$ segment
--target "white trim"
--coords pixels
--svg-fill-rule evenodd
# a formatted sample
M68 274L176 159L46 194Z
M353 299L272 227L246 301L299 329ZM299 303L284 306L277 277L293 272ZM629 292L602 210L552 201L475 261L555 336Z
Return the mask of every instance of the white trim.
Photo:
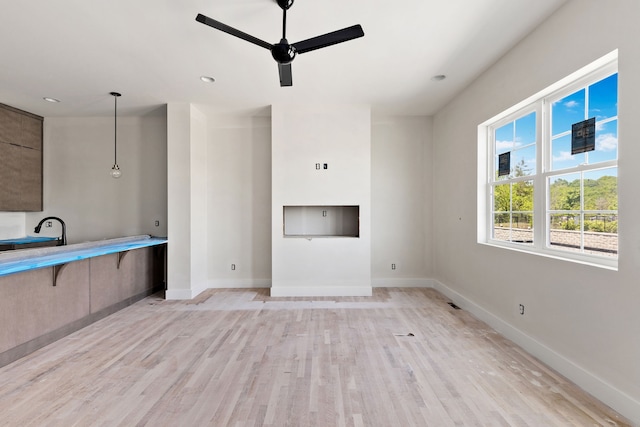
M576 252L550 247L549 242L549 179L571 173L577 173L618 167L618 159L614 160L562 169L551 170L551 107L552 103L582 88L589 86L618 72L618 51L617 49L532 96L484 122L478 126L477 182L477 243L500 247L536 255L550 256L565 261L582 263L613 270L618 270L618 256L604 256L583 252ZM492 194L499 185L508 185L529 180L533 181L534 190L533 227L534 232L533 243L529 245L516 244L506 241L493 239L494 221L494 211ZM533 175L495 180L495 130L506 124L532 113L536 112L536 170ZM582 216L586 212L582 205L579 212ZM511 216L515 211L510 207L508 212ZM584 240L584 229L580 237Z
M271 288L271 279L210 279L208 282L209 289L213 289L232 288L237 289L260 288Z
M372 287L368 286L302 286L298 287L290 286L271 287L270 297L320 297L365 296L372 296Z
M425 278L378 278L376 279L372 279L372 286L375 288L381 287L396 288L400 287L419 288L434 288L433 279Z
M468 311L477 318L486 323L498 332L521 347L529 353L560 373L584 390L632 421L640 426L640 402L555 351L507 322L488 311L449 287L434 279L434 288L449 298L458 306Z
M188 300L192 299L201 292L194 294L191 289L167 289L165 292L165 300Z

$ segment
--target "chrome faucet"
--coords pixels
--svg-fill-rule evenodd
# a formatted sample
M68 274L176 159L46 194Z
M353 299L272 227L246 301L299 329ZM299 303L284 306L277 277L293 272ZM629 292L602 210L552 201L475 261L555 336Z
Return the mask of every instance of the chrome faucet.
M60 239L58 240L60 241L59 246L62 245L67 245L66 228L65 222L61 219L52 215L41 220L35 228L34 231L36 233L40 233L42 225L45 221L50 220L55 220L59 221L62 227L62 235Z

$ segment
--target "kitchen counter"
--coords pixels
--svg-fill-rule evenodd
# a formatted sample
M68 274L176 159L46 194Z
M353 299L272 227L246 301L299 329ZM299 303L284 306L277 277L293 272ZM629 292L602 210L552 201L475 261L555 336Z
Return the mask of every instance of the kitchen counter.
M24 249L0 252L0 322L2 329L0 336L0 368L75 331L165 288L167 239L142 235L45 248Z
M104 255L124 252L135 249L159 245L167 243L167 238L153 237L146 235L141 235L75 244L45 248L34 248L0 253L0 276L23 272L36 269L66 264L71 262Z
M56 246L60 244L59 239L54 237L30 236L20 238L0 240L0 251L15 250L39 247L45 247Z

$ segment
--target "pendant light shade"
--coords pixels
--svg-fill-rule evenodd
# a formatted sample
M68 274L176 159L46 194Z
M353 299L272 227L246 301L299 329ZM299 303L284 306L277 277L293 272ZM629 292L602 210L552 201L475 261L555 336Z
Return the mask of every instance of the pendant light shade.
M114 164L111 170L111 176L116 179L121 177L122 173L117 163L117 100L121 95L120 93L114 92L109 93L114 97Z

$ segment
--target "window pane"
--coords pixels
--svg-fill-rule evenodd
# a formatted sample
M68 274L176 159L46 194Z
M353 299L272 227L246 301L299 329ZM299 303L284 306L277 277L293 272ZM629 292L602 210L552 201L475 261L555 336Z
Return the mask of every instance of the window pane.
M511 237L513 242L520 243L533 243L533 214L529 213L514 213L512 216L512 230Z
M534 190L533 181L525 181L523 182L519 182L512 184L512 211L526 212L533 211Z
M557 135L564 132L571 131L572 124L585 120L585 90L583 89L553 103L551 107L552 135Z
M585 162L585 154L581 153L574 155L571 154L571 134L552 140L552 170L557 170L575 167Z
M511 159L512 173L514 177L534 175L536 172L536 149L535 145L530 145L528 147L516 150L511 153Z
M596 124L596 142L595 151L589 152L588 154L589 164L592 164L605 161L616 160L617 158L618 137L617 124L617 120L616 120L603 124Z
M492 238L496 240L507 241L511 241L510 218L510 213L500 213L498 214L494 214L494 225L493 229Z
M585 214L584 221L584 248L586 253L608 256L613 256L617 255L618 249L618 219L617 214L613 214L605 212L596 212L594 213Z
M511 122L499 128L495 132L495 154L500 154L512 150L514 147L514 122Z
M494 212L507 212L511 210L510 199L510 184L503 184L494 186Z
M577 211L581 210L580 178L580 174L578 173L553 177L549 179L549 210L565 210L569 211L573 210Z
M532 226L533 222L533 215L530 213L515 213L513 214L503 213L494 214L494 225L492 237L494 240L507 241L517 243L533 243L533 230Z
M606 169L593 171L584 173L584 210L606 210L617 211L618 207L617 174L617 168Z
M515 141L517 144L517 146L527 145L536 142L536 114L537 113L533 112L515 121Z
M594 84L589 87L589 117L596 117L597 122L608 118L615 117L618 115L617 106L618 101L617 97L618 89L618 75L615 74Z
M560 214L551 214L549 217L549 245L556 248L570 250L581 251L582 244L581 221L581 215L577 213L573 214L564 213Z

